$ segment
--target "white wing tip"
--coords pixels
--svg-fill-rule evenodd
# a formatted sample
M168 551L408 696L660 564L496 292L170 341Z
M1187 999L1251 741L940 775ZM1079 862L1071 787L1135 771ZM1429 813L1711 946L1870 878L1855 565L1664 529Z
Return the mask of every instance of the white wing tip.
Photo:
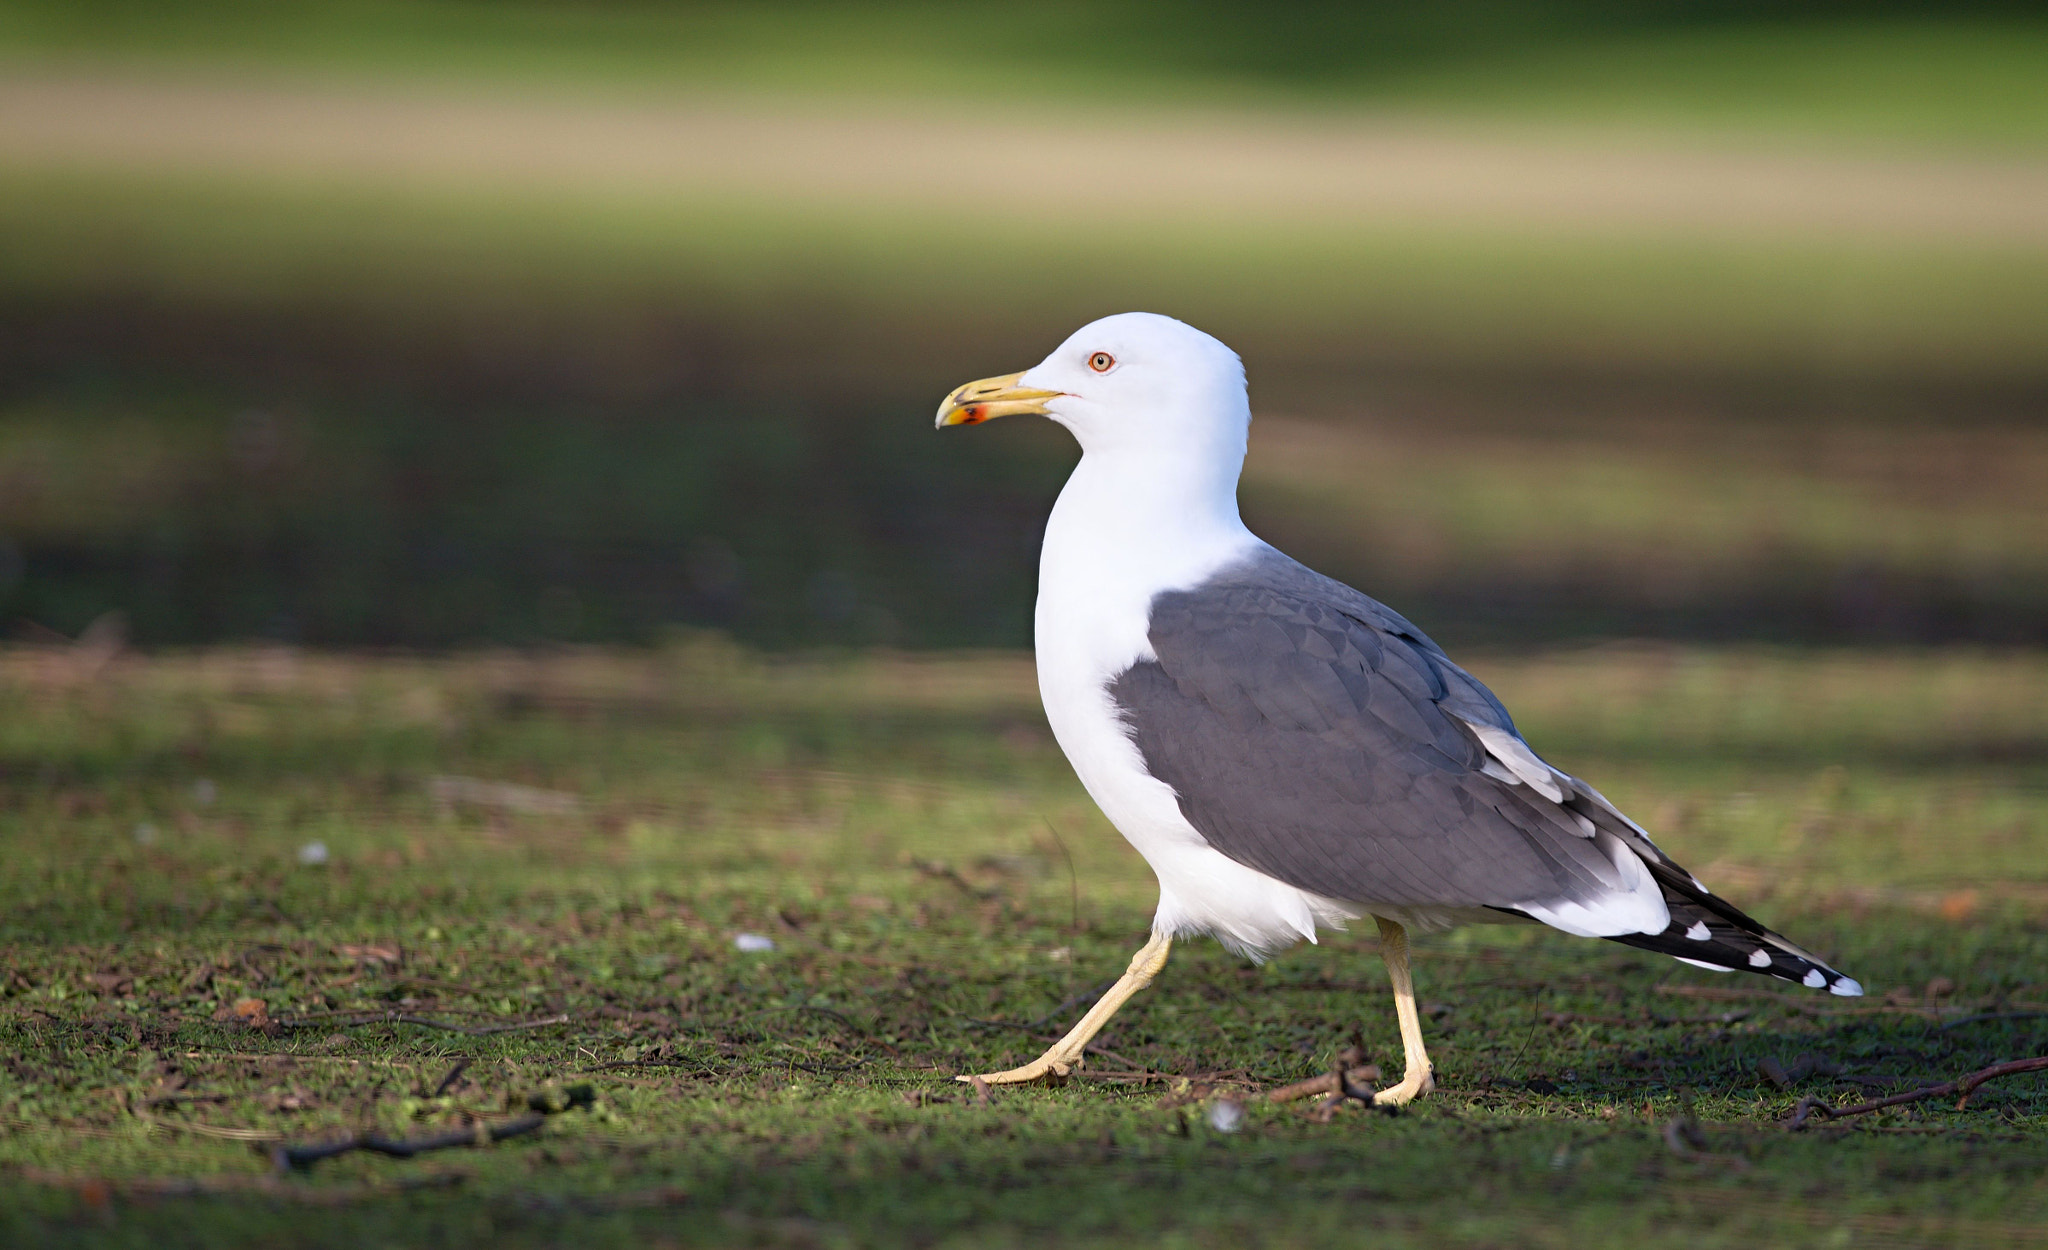
M1855 997L1863 996L1864 990L1860 983L1845 976L1841 976L1829 986L1831 993L1838 996Z

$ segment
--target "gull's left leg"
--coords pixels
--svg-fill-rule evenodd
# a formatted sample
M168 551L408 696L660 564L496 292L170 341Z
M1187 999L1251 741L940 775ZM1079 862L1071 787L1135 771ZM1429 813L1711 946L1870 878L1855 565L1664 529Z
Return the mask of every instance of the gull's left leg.
M1037 1059L1023 1067L978 1077L963 1075L955 1078L965 1083L979 1079L991 1085L1033 1081L1050 1073L1063 1077L1082 1062L1085 1047L1127 999L1149 984L1166 963L1172 942L1171 935L1155 931L1149 941L1133 958L1125 974L1109 989L1071 1030Z
M1432 1069L1425 1051L1410 971L1408 940L1404 927L1386 918L1376 917L1381 940L1381 951L1392 984L1404 1054L1404 1078L1399 1084L1376 1092L1374 1105L1400 1105L1434 1089Z

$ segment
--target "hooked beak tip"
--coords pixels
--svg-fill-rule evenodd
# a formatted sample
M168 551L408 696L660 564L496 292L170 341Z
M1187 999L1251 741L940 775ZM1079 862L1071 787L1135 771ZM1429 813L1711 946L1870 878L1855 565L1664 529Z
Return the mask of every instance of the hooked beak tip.
M1024 386L1019 373L967 383L953 391L941 405L935 419L935 428L979 424L999 417L1013 415L1049 415L1044 401L1060 396L1063 392Z

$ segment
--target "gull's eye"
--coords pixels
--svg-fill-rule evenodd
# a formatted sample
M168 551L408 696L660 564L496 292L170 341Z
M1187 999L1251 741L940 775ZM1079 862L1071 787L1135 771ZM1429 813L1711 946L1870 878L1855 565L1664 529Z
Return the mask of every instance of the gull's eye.
M1097 373L1105 373L1115 366L1116 361L1114 357L1108 353L1099 351L1090 356L1088 363L1090 368Z

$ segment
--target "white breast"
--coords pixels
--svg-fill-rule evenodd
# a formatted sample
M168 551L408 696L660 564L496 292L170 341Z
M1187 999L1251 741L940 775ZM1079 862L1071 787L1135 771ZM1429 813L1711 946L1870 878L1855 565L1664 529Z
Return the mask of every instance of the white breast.
M1172 788L1150 776L1108 692L1109 683L1135 663L1156 658L1148 641L1149 605L1161 591L1191 588L1264 545L1239 522L1233 505L1226 516L1178 515L1171 529L1154 524L1160 511L1131 489L1130 479L1095 467L1084 457L1051 513L1043 549L1035 621L1037 667L1042 698L1053 732L1091 797L1158 875L1162 893L1153 928L1178 935L1209 932L1233 949L1256 956L1314 936L1317 923L1337 925L1357 913L1264 875L1214 851L1183 816Z

